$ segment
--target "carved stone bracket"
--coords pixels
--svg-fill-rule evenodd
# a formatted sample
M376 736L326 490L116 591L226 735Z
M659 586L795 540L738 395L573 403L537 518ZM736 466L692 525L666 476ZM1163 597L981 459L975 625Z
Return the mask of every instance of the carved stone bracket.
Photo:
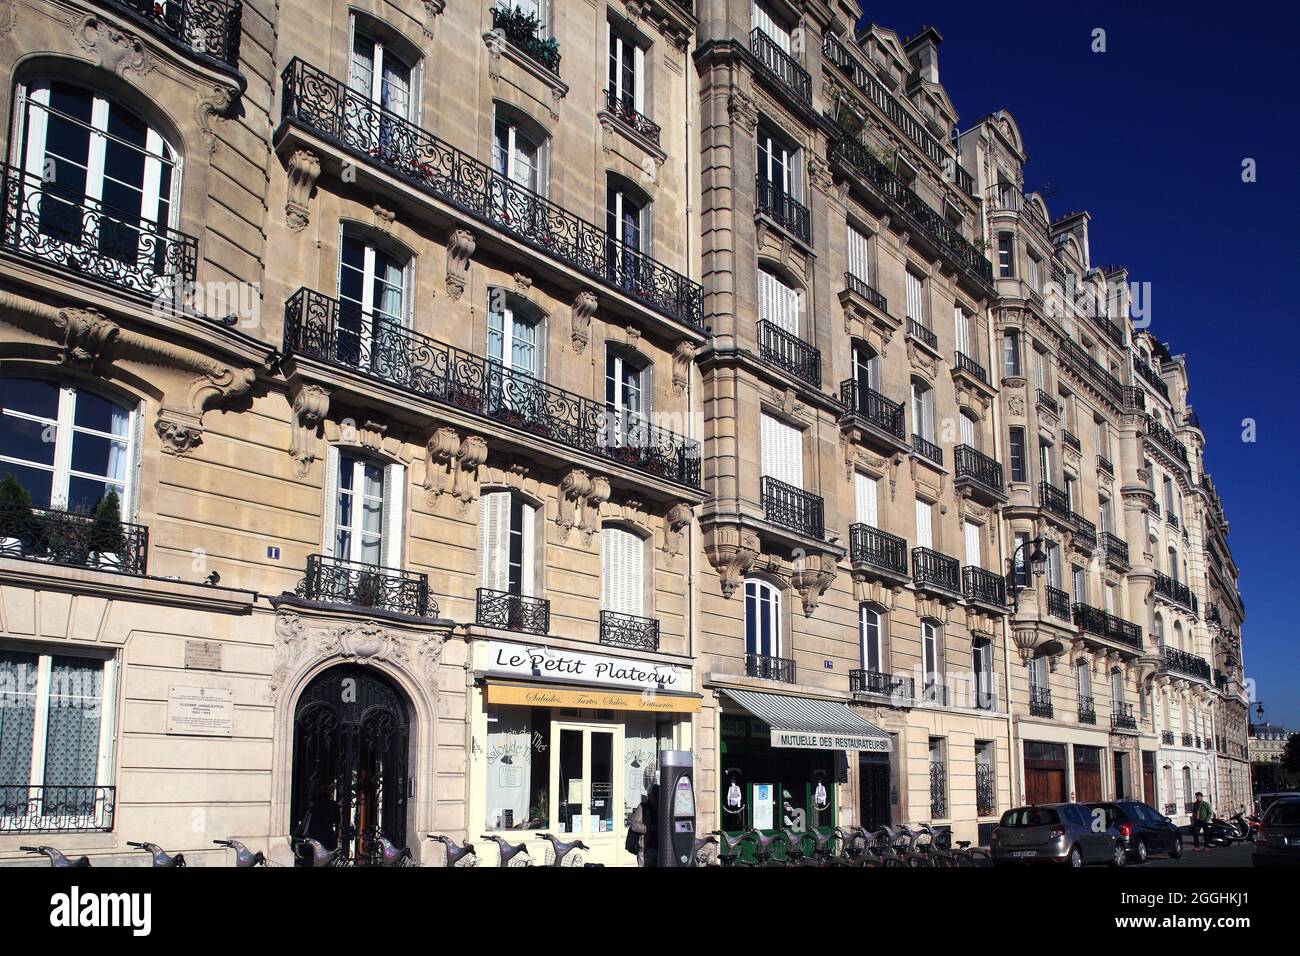
M73 35L76 41L101 67L122 77L127 77L133 73L143 77L155 69L155 62L142 41L132 33L122 30L93 14L86 14L73 29Z
M210 154L216 151L217 140L216 131L213 124L214 119L225 119L228 115L228 111L236 96L236 91L232 86L214 85L206 91L200 94L195 104L195 118L202 138Z
M685 392L690 382L690 370L696 354L695 346L687 341L682 341L673 352L672 377L672 383L675 393L680 396Z
M692 510L689 505L679 501L667 509L664 518L663 533L664 541L663 550L669 557L674 557L682 553L686 544L686 536L692 517Z
M291 231L296 232L302 231L310 222L309 202L316 182L320 175L321 167L319 156L308 150L298 149L290 155L287 165L287 193L285 209L286 223Z
M470 260L476 249L476 236L472 231L462 228L451 230L448 236L446 251L447 260L446 277L446 289L449 296L454 299L459 299L464 292Z
M300 387L293 401L293 416L291 427L290 455L297 461L296 473L300 478L306 475L312 462L318 458L316 447L317 432L328 411L330 396L329 391L317 385L306 384Z
M575 352L581 354L585 349L589 341L591 322L598 308L598 300L594 293L587 290L582 290L577 294L571 307L571 339Z
M431 39L433 36L432 26L435 19L444 12L446 5L446 0L423 0L423 4L425 12L425 20L421 25L422 32L427 39Z
M588 542L598 528L600 508L610 498L611 490L608 480L603 477L590 475L583 469L573 468L562 477L558 487L556 523L566 534L577 525Z
M59 358L63 364L86 371L92 371L101 354L107 350L119 336L121 330L118 325L94 310L88 310L67 308L58 310L54 323L56 327L62 334L63 351Z
M739 89L730 94L728 102L728 109L731 120L747 132L752 134L756 130L758 122L758 111L751 97Z
M731 598L759 557L761 547L757 533L734 525L714 525L704 530L704 546L706 557L719 576L722 595L727 599Z
M791 577L791 583L800 595L805 616L811 616L819 605L820 599L833 583L836 575L836 562L833 556L822 554L802 557Z

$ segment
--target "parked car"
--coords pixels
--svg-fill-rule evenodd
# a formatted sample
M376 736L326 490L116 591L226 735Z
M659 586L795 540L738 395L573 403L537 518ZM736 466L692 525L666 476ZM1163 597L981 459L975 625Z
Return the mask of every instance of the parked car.
M1090 807L1076 803L1061 803L1015 808L1004 813L991 838L991 855L995 865L1054 863L1076 868L1093 863L1123 866L1127 859L1127 853L1117 830L1109 826L1100 829L1093 826L1094 816Z
M1278 800L1290 798L1300 798L1300 791L1276 791L1274 792L1264 792L1256 795L1256 803L1258 807L1258 811L1261 816Z
M1183 843L1180 828L1170 819L1143 802L1132 800L1119 800L1111 802L1098 802L1087 804L1091 810L1100 809L1105 815L1107 825L1115 829L1130 859L1143 864L1152 852L1166 854L1172 859L1181 858L1183 851Z
M1272 802L1263 816L1256 835L1252 861L1254 866L1300 865L1300 797L1283 797Z

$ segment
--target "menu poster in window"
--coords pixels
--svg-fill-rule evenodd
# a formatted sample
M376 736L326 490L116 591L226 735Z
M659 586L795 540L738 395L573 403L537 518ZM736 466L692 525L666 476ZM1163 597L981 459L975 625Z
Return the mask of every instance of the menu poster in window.
M773 828L775 795L773 784L754 784L754 828L761 830L769 830Z

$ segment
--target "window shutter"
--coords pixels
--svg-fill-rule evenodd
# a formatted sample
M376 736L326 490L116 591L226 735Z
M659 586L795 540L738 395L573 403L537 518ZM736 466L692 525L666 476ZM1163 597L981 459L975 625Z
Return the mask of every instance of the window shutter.
M980 540L980 526L967 520L964 524L965 548L965 562L968 567L982 567Z
M878 527L877 508L877 484L876 480L860 472L855 472L854 479L855 489L856 517L858 522L873 527Z
M634 88L634 108L641 113L645 113L644 90L644 79L645 69L643 48L638 45L632 44L633 58Z
M847 241L848 270L850 274L864 283L870 285L870 274L868 248L869 244L868 237L850 224L847 228L848 243Z
M762 474L796 487L803 487L802 454L802 432L764 413L761 419L761 450Z
M954 306L954 323L956 334L957 351L961 352L969 356L970 352L968 337L968 323L966 315L960 306Z
M931 523L932 511L932 505L921 499L916 499L916 520L917 546L927 548L933 548Z
M336 531L335 527L336 521L340 457L337 447L330 445L326 449L324 495L322 506L323 530L321 553L326 556L335 556Z
M383 509L382 531L383 537L383 561L386 566L395 569L401 569L403 565L403 543L405 468L400 464L389 464L384 468Z
M620 613L642 616L644 612L643 562L644 546L642 540L632 532L616 527L602 528L602 607Z
M975 437L974 422L965 414L959 416L960 442L972 448L977 448Z
M505 592L508 584L507 545L510 498L510 492L494 492L480 496L479 541L480 583L483 587Z
M520 509L520 519L523 523L522 532L522 584L521 591L524 596L533 596L535 592L534 545L534 536L536 521L536 508L525 501ZM502 524L508 528L510 513L508 495L504 515L506 520ZM502 548L502 565L504 570L507 559Z
M922 281L911 272L906 272L907 307L907 317L924 324L924 316L922 296Z

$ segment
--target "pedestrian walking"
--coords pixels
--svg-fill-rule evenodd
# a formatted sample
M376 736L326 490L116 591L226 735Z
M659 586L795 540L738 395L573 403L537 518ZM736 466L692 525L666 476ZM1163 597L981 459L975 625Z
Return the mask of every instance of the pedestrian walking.
M1194 851L1209 850L1210 846L1208 835L1208 824L1213 817L1209 803L1204 799L1202 792L1197 792L1192 806L1191 817L1191 828L1194 845ZM1206 834L1206 844L1204 848L1200 844L1200 837L1202 833Z

